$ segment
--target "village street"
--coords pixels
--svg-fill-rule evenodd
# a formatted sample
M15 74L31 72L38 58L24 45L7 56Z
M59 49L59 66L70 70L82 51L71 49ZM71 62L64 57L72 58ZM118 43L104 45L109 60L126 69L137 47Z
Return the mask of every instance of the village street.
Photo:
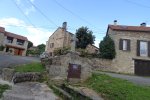
M12 67L16 65L25 64L33 62L40 62L40 58L36 57L25 57L19 56L5 55L0 54L0 68L7 67Z

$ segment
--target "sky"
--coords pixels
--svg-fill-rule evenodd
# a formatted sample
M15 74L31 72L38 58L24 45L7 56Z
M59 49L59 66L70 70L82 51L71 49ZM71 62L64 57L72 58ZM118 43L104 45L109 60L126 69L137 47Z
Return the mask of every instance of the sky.
M148 0L0 0L0 26L5 28L6 31L25 36L36 46L43 43L45 44L48 39L55 30L59 27L61 27L63 22L67 22L67 30L70 32L75 33L77 29L83 26L85 26L89 28L90 31L91 29L96 38L95 41L95 46L99 46L100 41L102 40L105 35L107 30L108 24L113 24L113 21L116 20L118 21L117 25L124 25L139 26L142 22L146 22L149 27L150 23L150 13L149 15L150 7L150 1Z

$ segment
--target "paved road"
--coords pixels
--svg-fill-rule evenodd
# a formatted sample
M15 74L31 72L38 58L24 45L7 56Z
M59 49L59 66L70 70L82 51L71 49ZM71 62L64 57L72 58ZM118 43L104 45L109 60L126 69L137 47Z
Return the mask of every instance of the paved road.
M104 74L106 74L113 77L124 79L139 85L143 85L150 86L150 77L146 77L136 76L126 75L113 73L103 72L95 71L93 72Z
M19 56L5 55L0 54L0 68L7 67L12 67L16 65L24 64L34 62L40 62L40 59L35 57L25 57Z

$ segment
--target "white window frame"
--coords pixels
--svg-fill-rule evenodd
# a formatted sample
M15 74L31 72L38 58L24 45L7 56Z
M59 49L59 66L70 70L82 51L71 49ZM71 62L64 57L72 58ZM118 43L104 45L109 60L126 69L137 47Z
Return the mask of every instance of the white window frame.
M147 57L148 55L148 42L144 41L140 41L140 56L142 56ZM144 50L145 51L146 51L144 55L142 52L142 46L143 48L142 44L143 46L145 43ZM144 44L143 45L143 43L144 43Z
M126 50L127 50L127 40L123 39L123 48L121 49Z

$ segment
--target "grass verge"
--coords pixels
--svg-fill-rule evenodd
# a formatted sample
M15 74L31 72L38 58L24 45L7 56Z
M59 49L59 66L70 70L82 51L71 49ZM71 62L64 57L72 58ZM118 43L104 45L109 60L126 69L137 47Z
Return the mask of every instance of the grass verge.
M150 98L150 87L139 86L125 80L120 79L111 77L107 75L103 74L96 74L94 73L91 78L90 78L85 82L82 84L80 85L85 86L91 88L101 95L101 96L107 100L149 100Z
M3 93L4 92L6 92L4 91L10 88L8 85L1 85L0 83L0 99L2 97Z
M15 67L15 72L44 72L45 70L44 65L43 67L41 63L31 63L29 64L22 65Z

